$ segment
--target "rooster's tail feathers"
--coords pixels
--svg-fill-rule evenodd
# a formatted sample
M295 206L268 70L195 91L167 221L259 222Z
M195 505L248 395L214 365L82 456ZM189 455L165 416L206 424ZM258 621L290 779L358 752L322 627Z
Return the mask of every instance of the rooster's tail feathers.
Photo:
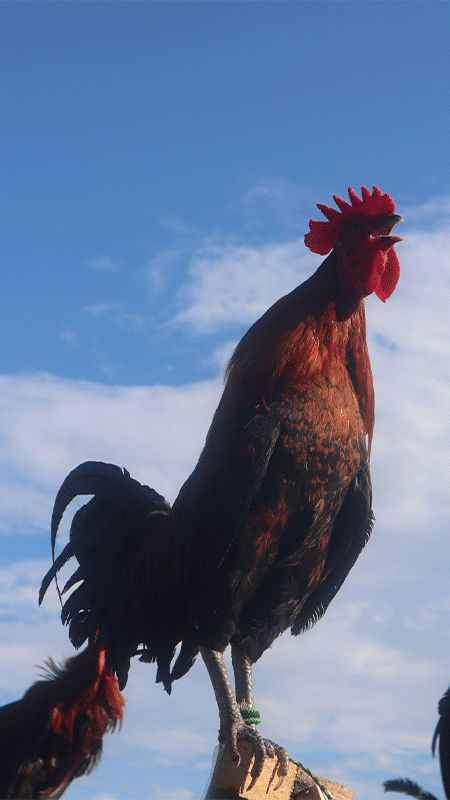
M83 538L77 536L77 532L84 529L95 515L96 510L109 504L123 511L131 509L135 511L167 513L170 507L164 497L148 486L141 484L130 476L128 471L115 465L101 462L89 461L80 465L70 472L59 489L55 500L51 522L51 543L53 563L52 567L43 579L39 594L40 605L52 580L56 578L58 572L64 565L83 545ZM71 539L55 560L55 547L57 532L64 512L71 501L81 495L94 495L93 499L80 509L74 516L71 528ZM67 590L83 577L79 568L66 584L62 593ZM90 531L91 537L87 547L92 547L97 537L95 527Z
M165 499L149 486L143 485L131 477L128 471L115 465L101 462L89 461L78 466L66 477L57 494L52 515L51 526L51 540L53 553L58 528L63 514L67 506L78 495L94 495L105 503L109 502L126 508L131 506L136 510L169 510L169 506Z
M125 685L131 657L136 651L142 631L134 624L139 617L130 614L130 599L134 570L140 558L146 556L155 547L162 518L166 516L170 507L163 497L154 490L131 478L128 472L114 465L97 462L86 462L72 471L64 481L56 497L52 518L52 542L53 564L42 583L39 596L41 602L51 582L71 556L75 556L79 565L65 584L62 594L79 584L65 601L62 610L62 621L69 626L69 636L77 649L86 641L101 641L105 644L107 666L116 672L121 689ZM73 517L69 542L58 556L53 557L57 531L65 509L76 496L89 494L94 495Z

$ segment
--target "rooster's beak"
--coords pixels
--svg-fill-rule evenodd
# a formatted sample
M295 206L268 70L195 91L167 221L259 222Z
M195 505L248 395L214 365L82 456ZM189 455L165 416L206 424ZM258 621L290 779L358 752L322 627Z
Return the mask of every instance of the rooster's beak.
M394 226L403 220L402 216L395 214L383 218L377 226L375 230L372 231L372 235L374 235L379 239L386 244L389 243L389 247L398 242L403 241L403 237L395 236L391 236L390 234Z

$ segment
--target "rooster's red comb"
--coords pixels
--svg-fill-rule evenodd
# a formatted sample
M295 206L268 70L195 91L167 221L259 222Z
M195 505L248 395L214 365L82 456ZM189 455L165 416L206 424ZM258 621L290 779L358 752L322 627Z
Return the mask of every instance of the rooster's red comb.
M395 204L390 195L382 193L378 187L374 185L372 194L367 187L363 186L361 190L361 199L352 187L348 188L350 203L337 195L332 196L339 210L320 203L316 205L328 221L321 221L309 220L310 231L305 234L304 240L307 247L313 252L324 255L330 252L336 244L342 231L344 223L349 219L356 216L365 216L374 217L392 215L395 211Z

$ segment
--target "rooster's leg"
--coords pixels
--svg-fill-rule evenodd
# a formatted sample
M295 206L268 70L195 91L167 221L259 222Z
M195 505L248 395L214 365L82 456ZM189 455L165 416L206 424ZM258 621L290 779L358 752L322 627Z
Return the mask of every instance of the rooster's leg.
M252 707L254 702L254 697L252 673L252 663L246 654L236 645L232 645L231 651L233 668L235 679L236 699L241 709L248 707Z
M200 647L200 651L208 671L215 694L219 712L220 725L219 740L227 749L237 766L240 762L240 757L237 745L238 741L244 739L250 742L254 751L254 761L251 773L252 780L249 788L254 785L262 770L267 750L265 742L253 726L245 724L241 712L233 692L224 661L223 653Z
M248 725L254 728L259 721L259 711L254 705L253 677L252 676L252 663L250 659L241 648L236 645L232 645L232 662L235 679L236 697L243 719L246 720ZM287 750L279 745L269 740L263 739L266 755L277 758L277 775L279 779L276 789L282 784L284 777L288 774L289 758ZM252 725L251 721L252 719L256 720Z

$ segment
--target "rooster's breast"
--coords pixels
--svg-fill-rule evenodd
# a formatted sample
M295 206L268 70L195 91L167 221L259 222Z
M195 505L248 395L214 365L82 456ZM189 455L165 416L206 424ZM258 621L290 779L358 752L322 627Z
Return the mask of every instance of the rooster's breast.
M192 594L196 599L194 613L202 644L221 650L234 635L245 635L256 626L276 627L277 634L288 625L302 603L322 578L333 524L348 486L358 471L364 451L364 434L356 397L347 375L340 382L335 378L318 380L306 390L302 387L267 407L261 426L272 417L278 424L276 441L261 480L244 515L235 530L226 492L220 497L208 530L204 524L195 530L196 545L186 549ZM205 448L205 460L213 465L212 443ZM228 534L224 529L224 521L230 519ZM256 607L262 611L255 616Z

